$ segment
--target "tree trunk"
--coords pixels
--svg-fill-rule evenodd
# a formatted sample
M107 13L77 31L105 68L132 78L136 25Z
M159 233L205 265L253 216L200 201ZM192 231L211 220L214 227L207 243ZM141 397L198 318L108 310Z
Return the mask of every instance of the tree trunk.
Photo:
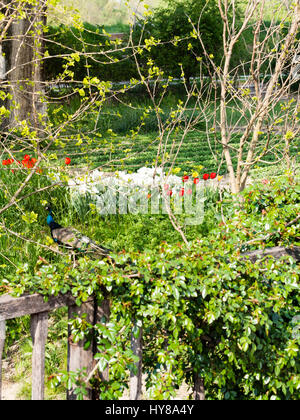
M44 1L40 0L37 5L32 6L30 5L25 6L22 11L26 13L26 18L13 20L9 28L10 40L5 46L8 63L7 75L9 86L9 91L12 97L9 101L7 105L10 111L10 115L7 128L14 128L19 126L22 121L26 121L29 127L38 131L37 136L41 136L42 124L42 116L46 113L45 105L42 100L43 95L42 72L42 63L41 61L43 53L42 26L46 20Z

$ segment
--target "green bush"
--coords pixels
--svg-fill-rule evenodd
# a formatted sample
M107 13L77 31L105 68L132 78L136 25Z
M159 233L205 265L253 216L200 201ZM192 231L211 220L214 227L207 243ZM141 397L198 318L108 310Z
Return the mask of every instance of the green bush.
M105 31L103 26L93 25L85 22L82 29L72 27L62 24L56 27L50 26L49 25L45 47L50 58L51 59L45 60L44 71L46 80L74 81L81 82L87 77L96 77L103 81L110 81L115 82L129 80L137 75L133 60L130 59L130 54L126 55L126 52L121 50L118 41L111 40L109 34Z

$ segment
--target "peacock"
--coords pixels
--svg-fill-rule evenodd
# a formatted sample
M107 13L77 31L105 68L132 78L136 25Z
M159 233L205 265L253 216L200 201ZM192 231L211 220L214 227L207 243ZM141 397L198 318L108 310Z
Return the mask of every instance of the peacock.
M54 221L53 214L51 206L47 206L46 209L48 211L47 222L50 229L52 238L58 245L75 252L87 254L91 254L98 257L102 257L109 256L111 250L104 247L100 246L91 239L72 227L64 227Z

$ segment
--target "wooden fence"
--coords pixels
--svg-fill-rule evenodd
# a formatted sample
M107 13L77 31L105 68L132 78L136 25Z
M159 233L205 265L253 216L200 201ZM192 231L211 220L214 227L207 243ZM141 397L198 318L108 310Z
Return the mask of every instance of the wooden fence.
M75 299L69 294L50 297L46 303L42 295L36 294L27 295L17 298L7 295L0 296L0 401L2 398L1 394L2 388L2 358L5 342L6 320L16 318L27 315L31 315L31 334L33 347L32 354L32 400L44 400L45 368L45 351L48 329L48 312L64 306L68 306L68 318L80 317L85 313L87 322L93 325L109 321L110 313L110 307L109 300L105 299L100 306L97 306L95 299L91 298L80 306L76 306ZM87 389L88 393L85 399L90 400L97 399L97 397L92 389L88 388L88 383L91 378L97 369L97 365L94 359L94 355L97 350L95 343L92 343L88 350L84 350L84 341L74 342L69 327L68 334L68 347L67 368L68 372L75 372L84 368L87 370ZM136 363L136 373L131 372L129 382L129 400L139 400L142 396L142 327L135 326L139 329L139 335L131 335L131 348L134 354L139 359ZM195 378L194 395L195 400L204 400L204 390L202 378ZM101 380L109 380L109 368L99 374ZM73 389L67 391L67 400L76 400L76 395Z
M19 298L14 298L9 295L0 296L0 399L1 401L2 378L2 358L5 340L6 320L15 318L27 315L31 315L31 334L33 347L32 356L32 400L44 400L45 366L45 348L48 330L48 315L50 311L64 306L68 306L68 313L69 319L75 316L80 316L84 313L87 314L87 321L93 325L103 319L103 315L108 321L109 315L109 302L105 299L101 306L97 307L93 298L91 298L81 306L77 306L73 297L69 294L52 297L45 303L43 296L36 294L31 295L25 295ZM69 328L68 335L68 353L67 366L68 372L75 371L79 369L86 368L88 374L92 372L95 366L94 356L95 346L91 345L88 350L84 350L84 341L74 343ZM76 399L74 389L67 391L67 399L72 400ZM92 390L88 388L87 400L94 399Z

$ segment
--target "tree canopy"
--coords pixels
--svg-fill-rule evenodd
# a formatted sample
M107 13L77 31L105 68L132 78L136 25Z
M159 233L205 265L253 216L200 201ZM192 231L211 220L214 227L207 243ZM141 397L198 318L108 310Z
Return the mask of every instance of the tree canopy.
M164 71L166 75L181 78L183 73L189 82L190 76L199 76L199 60L203 59L209 64L204 49L208 55L214 56L216 63L220 63L222 56L222 52L220 48L222 37L222 22L220 16L217 11L217 4L215 0L202 0L198 1L194 0L183 1L179 0L168 0L166 4L154 10L153 14L147 22L143 35L144 38L152 37L159 42L156 48L149 49L149 56L154 60L156 65ZM201 44L199 41L197 33L201 33Z

